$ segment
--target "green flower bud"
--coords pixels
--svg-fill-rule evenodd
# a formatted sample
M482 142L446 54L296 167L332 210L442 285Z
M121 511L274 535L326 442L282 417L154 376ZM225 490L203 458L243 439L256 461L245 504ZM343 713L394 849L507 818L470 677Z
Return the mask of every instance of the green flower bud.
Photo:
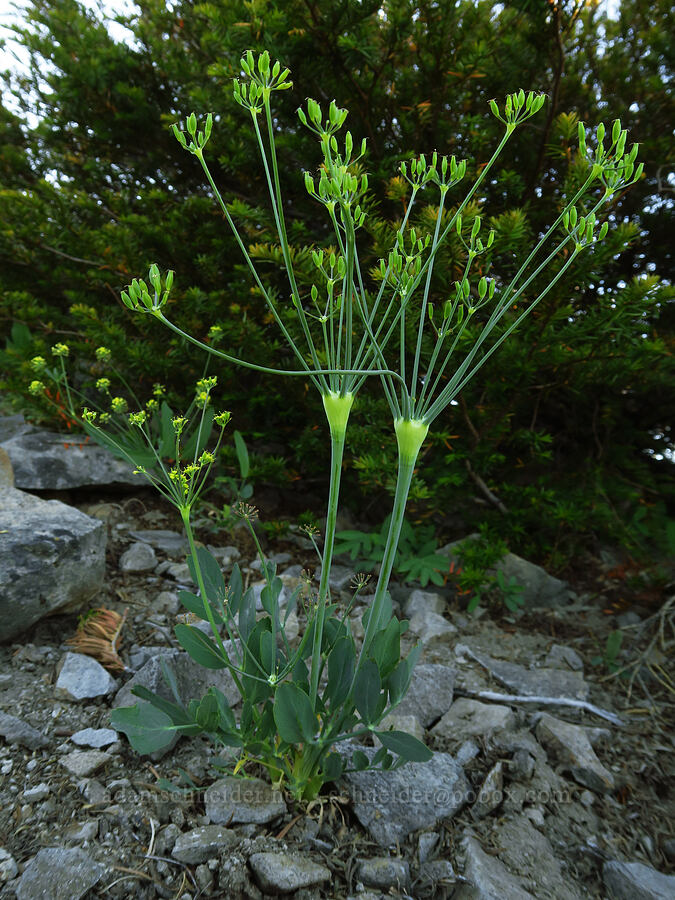
M32 380L29 386L29 393L34 396L38 396L45 393L45 386L42 381L36 380Z
M118 413L125 413L127 410L127 401L123 398L118 396L111 399L111 408L113 412Z
M60 342L51 347L51 353L56 357L65 357L69 356L69 347L65 344Z
M229 422L231 418L231 413L228 411L223 411L214 416L214 423L223 429Z
M96 389L102 392L108 392L110 387L110 378L99 378L96 382Z
M101 346L96 349L95 354L97 360L106 363L110 361L112 355L110 350L103 346Z
M46 360L41 356L36 356L31 360L30 365L34 372L39 373L45 370L46 366Z

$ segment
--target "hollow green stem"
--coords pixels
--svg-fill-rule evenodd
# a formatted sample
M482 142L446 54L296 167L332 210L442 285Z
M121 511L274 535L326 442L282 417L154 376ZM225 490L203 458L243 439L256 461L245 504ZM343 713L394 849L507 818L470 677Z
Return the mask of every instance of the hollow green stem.
M398 473L391 520L374 599L372 605L357 666L358 671L379 626L388 585L394 563L411 483L419 451L428 433L428 426L424 420L398 418L394 424L398 447Z
M322 395L324 406L330 429L331 441L331 462L329 496L319 592L318 608L315 615L310 683L310 701L315 708L321 664L321 648L326 607L328 598L329 578L332 559L337 516L342 464L347 424L354 397L349 393L340 395L334 391Z

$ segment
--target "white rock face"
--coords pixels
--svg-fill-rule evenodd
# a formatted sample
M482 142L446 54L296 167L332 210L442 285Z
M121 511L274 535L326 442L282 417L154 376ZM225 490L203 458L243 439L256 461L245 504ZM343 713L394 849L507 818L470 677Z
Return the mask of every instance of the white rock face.
M98 661L84 654L68 652L65 656L55 686L55 692L57 696L64 699L79 700L96 697L101 697L116 690L117 682Z
M14 469L15 483L18 488L29 490L64 490L90 485L105 485L122 484L143 487L146 483L142 475L133 475L133 466L117 458L83 434L64 434L45 431L24 422L20 416L0 418L0 445L7 453Z
M101 589L105 568L106 531L102 522L56 500L46 501L8 486L3 490L0 503L0 643L9 641L48 614L59 610L74 609L88 602Z

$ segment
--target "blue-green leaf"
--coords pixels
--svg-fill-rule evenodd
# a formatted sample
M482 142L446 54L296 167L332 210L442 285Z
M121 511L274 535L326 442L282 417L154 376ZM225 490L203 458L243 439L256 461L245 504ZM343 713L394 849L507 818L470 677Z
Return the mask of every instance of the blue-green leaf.
M172 742L178 728L164 712L147 703L143 703L129 707L119 708L112 710L110 719L112 727L117 731L125 733L134 750L141 754L149 754L164 748Z
M418 762L427 762L432 758L433 754L429 748L416 738L406 732L398 731L388 731L386 732L375 732L377 737L385 748L389 751L396 754L407 761Z
M213 641L194 626L179 624L174 627L174 632L179 643L198 664L210 669L219 669L227 667L228 663L223 657Z
M363 664L356 677L354 685L354 703L365 724L369 725L374 724L381 712L381 678L376 663L369 659Z
M318 730L318 722L314 713L309 697L297 684L289 682L283 682L276 691L274 703L274 720L281 738L289 744L293 744L311 741Z

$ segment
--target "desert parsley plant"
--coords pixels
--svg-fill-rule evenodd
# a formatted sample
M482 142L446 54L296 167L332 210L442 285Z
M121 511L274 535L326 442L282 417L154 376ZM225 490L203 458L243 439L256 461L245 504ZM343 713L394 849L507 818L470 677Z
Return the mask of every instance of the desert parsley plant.
M430 426L508 336L573 265L575 258L605 236L608 226L599 222L600 208L642 175L635 165L637 146L625 152L627 134L616 121L607 145L604 126L597 127L594 150L588 151L583 126L578 130L584 178L551 227L539 239L511 279L502 279L485 265L495 241L494 231L484 234L481 217L466 212L512 134L543 107L544 96L521 91L508 96L503 105L489 104L505 130L496 150L462 200L450 203L450 197L466 175L466 162L433 154L401 165L400 173L410 189L406 209L392 245L372 279L360 264L357 236L366 219L365 140L356 148L350 131L338 140L348 112L331 102L326 115L314 99L297 112L301 123L316 135L321 153L318 173L305 172L306 190L325 211L334 232L334 249L312 251L315 279L308 292L300 287L288 239L276 149L272 99L276 91L290 89L289 72L263 52L257 59L249 51L241 61L242 77L234 81L234 97L247 113L256 137L298 328L292 334L273 292L265 286L211 173L205 153L214 121L210 114L200 128L194 113L173 130L179 142L199 163L263 299L298 362L293 371L256 366L182 331L169 317L167 306L174 276L151 268L148 282L136 279L121 296L128 309L153 317L204 350L234 364L288 376L307 377L321 395L330 433L331 465L326 528L322 546L315 545L322 565L318 592L296 590L284 610L280 602L283 585L273 565L260 558L266 583L261 595L262 615L258 617L252 590L245 590L236 565L227 584L216 561L191 537L189 480L176 445L176 468L169 493L178 508L190 540L189 564L198 593L180 592L187 613L208 623L210 634L185 621L174 628L179 643L199 664L230 670L243 702L238 721L223 694L212 687L202 700L181 698L167 671L175 703L137 688L141 704L113 712L114 727L126 732L134 748L147 753L166 745L175 735L204 733L239 752L239 767L251 758L266 768L275 782L284 785L298 798L309 798L347 770L394 766L431 757L427 747L409 735L381 728L382 719L404 698L420 648L401 658L401 638L408 624L395 618L388 590L413 473ZM368 376L378 376L390 409L399 454L396 489L374 598L363 618L364 637L359 648L352 633L347 609L339 612L329 589L344 448L349 417L359 390ZM465 250L465 268L438 310L431 303L431 285L439 248L455 234ZM435 221L429 233L418 233L407 224L414 205L434 192ZM305 605L308 623L299 642L290 641L286 629L289 613L299 602ZM379 747L371 759L359 749L339 752L349 738L374 737ZM241 511L256 541L252 509ZM542 288L542 275L549 270L553 273Z

